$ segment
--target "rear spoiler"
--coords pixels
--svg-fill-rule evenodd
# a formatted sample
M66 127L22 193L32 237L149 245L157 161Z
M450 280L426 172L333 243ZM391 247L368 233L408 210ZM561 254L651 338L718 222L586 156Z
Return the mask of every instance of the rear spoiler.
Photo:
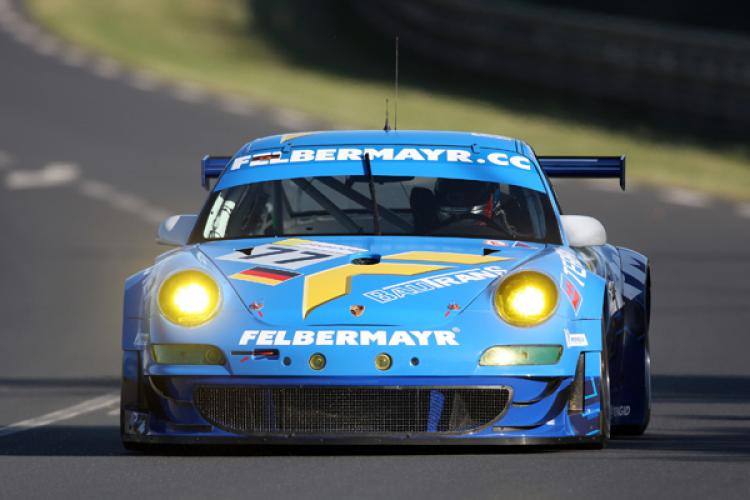
M619 178L621 190L625 190L625 172L626 160L625 155L621 156L584 157L560 156L543 156L537 157L540 165L548 177L566 178Z
M203 157L201 164L201 184L204 189L209 189L209 179L214 178L218 178L222 173L230 161L231 157L227 156L213 156L207 155Z
M620 188L625 191L625 170L626 160L624 156L590 157L578 157L558 156L554 157L542 156L538 157L538 161L548 177L555 178L620 178ZM201 168L201 184L204 189L209 189L209 179L220 177L232 157L226 156L213 156L207 155L202 159Z

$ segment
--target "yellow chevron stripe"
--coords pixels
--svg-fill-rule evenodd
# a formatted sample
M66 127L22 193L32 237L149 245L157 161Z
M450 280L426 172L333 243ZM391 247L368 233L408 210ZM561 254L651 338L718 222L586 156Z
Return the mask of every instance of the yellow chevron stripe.
M511 260L509 257L504 257L488 255L486 256L460 253L446 252L412 251L385 256L382 259L391 260L406 260L435 262L457 264L465 264L472 265Z
M303 319L316 307L335 299L349 294L351 289L351 281L354 276L367 275L383 275L412 276L440 270L447 269L447 266L421 264L381 263L367 266L347 264L316 273L305 277L302 308Z

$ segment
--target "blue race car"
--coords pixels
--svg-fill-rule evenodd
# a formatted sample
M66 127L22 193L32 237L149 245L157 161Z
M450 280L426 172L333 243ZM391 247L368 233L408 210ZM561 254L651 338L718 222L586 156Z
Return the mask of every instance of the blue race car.
M538 157L523 141L487 134L421 131L300 132L257 139L243 146L233 157L205 157L201 166L204 187L218 178L200 214L170 216L159 229L159 242L178 247L158 257L154 265L130 277L125 284L121 432L125 448L140 449L171 443L386 444L574 444L603 447L612 433L641 434L648 426L650 411L649 317L650 285L648 258L631 250L607 245L604 227L594 218L561 214L549 177L617 177L624 189L624 157Z

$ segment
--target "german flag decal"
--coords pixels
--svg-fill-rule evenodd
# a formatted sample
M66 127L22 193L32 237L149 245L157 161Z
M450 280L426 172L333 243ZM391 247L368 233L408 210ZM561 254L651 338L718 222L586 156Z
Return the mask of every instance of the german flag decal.
M299 273L288 271L263 267L254 267L229 276L230 278L240 280L264 284L273 286L300 275Z

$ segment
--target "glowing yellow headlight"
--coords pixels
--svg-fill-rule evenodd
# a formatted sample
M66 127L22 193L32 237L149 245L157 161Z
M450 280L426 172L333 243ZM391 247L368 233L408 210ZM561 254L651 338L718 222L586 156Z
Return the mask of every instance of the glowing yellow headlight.
M219 287L213 279L205 273L195 270L191 270L175 273L163 282L159 291L158 302L160 310L164 317L176 324L189 327L202 324L210 320L217 311L220 299Z
M504 321L515 326L532 326L541 323L550 317L555 309L558 297L557 288L553 281L545 275L529 271L525 271L510 275L504 279L496 291L494 299L495 306L498 313Z

